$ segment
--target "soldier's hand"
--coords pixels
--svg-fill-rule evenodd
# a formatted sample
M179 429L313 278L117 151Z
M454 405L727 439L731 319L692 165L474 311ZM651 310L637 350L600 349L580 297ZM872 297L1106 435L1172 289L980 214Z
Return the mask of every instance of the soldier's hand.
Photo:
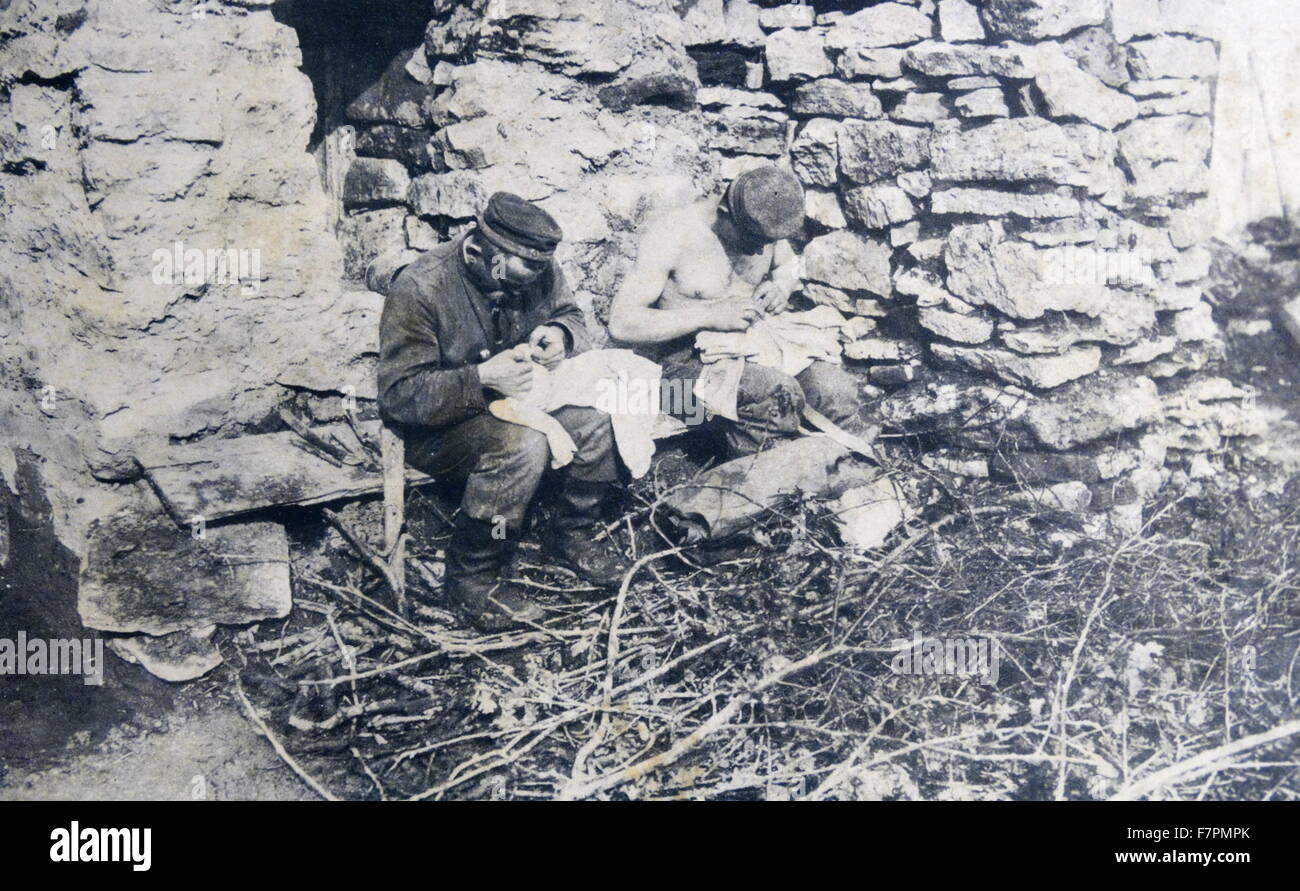
M784 311L788 308L790 296L785 290L774 282L768 281L760 286L754 295L754 301L763 313L774 314Z
M706 330L725 331L745 331L761 315L752 303L745 301L727 301L712 307Z
M491 389L507 397L524 396L531 390L532 384L533 365L529 358L527 349L516 349L496 354L478 365L480 382L484 388Z
M565 358L566 346L564 331L556 325L542 325L533 330L529 337L529 344L532 360L550 371Z

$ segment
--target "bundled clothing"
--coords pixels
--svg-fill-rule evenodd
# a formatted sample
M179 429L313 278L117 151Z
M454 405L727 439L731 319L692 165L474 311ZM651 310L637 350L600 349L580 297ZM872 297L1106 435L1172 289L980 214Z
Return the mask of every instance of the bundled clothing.
M683 423L661 412L661 369L656 363L623 349L605 349L585 353L563 361L552 371L534 365L533 388L527 396L493 401L488 410L497 418L528 427L543 434L549 442L552 467L559 468L569 464L577 452L576 446L563 425L552 415L560 409L574 406L596 408L609 415L618 452L633 478L640 478L649 470L657 439L683 432Z
M818 361L840 365L842 350L840 333L847 322L835 308L821 306L807 312L792 312L761 318L743 332L704 331L696 334L695 345L704 368L695 393L711 413L738 422L737 405L744 365L749 362L779 371L791 377L797 377Z
M859 415L860 399L858 381L840 365L839 325L844 324L842 316L832 327L830 316L815 309L809 313L785 313L755 322L758 332L751 341L748 330L733 336L726 332L704 332L660 343L640 345L637 351L662 365L664 386L673 386L686 393L685 405L697 400L707 407L724 440L729 458L753 454L776 442L798 436L809 408L856 436L866 431ZM794 317L793 328L778 320ZM771 342L780 333L786 346ZM695 347L701 337L705 354ZM813 323L800 322L801 315ZM684 421L680 411L672 413Z

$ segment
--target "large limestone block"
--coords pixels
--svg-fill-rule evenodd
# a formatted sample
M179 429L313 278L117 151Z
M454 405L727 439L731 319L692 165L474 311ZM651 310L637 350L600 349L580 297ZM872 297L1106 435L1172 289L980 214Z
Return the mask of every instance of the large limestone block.
M960 365L981 373L992 375L1010 384L1041 389L1050 389L1093 373L1100 367L1101 350L1094 346L1075 347L1058 355L1027 356L994 348L967 348L935 343L930 346L934 356L941 361Z
M988 0L983 6L983 16L986 27L994 36L1013 40L1034 41L1067 34L1079 28L1105 23L1108 10L1106 0Z
M1212 145L1212 128L1208 118L1192 115L1143 118L1130 124L1118 133L1119 150L1134 179L1129 193L1136 199L1159 199L1208 192L1210 184L1209 167L1206 161Z
M782 28L810 28L814 25L816 12L814 7L807 3L789 3L759 10L759 22L761 27L766 30L778 30Z
M478 13L478 52L537 62L568 75L593 74L619 74L636 66L640 76L675 73L695 80L695 66L684 50L687 28L669 0L497 0Z
M905 51L900 48L845 48L836 60L836 69L839 75L846 79L885 78L897 78L903 76L902 63Z
M1067 59L1053 70L1039 74L1034 80L1043 99L1048 117L1078 119L1108 129L1114 129L1138 116L1137 102L1131 97L1109 87L1096 76L1083 69L1071 60Z
M1116 40L1111 32L1102 26L1085 29L1058 42L1065 55L1072 59L1084 70L1092 74L1110 87L1121 88L1130 80L1127 48Z
M497 190L511 191L529 200L538 200L549 196L554 190L549 188L527 169L517 166L495 166L482 171L462 170L426 174L413 178L409 198L410 205L417 214L423 216L445 216L457 219L472 219L482 210L491 194Z
M875 185L850 189L844 192L844 210L848 218L866 229L883 229L912 220L916 215L916 209L906 192L897 186Z
M1076 217L1081 211L1079 202L1074 198L1052 192L1042 193L961 187L934 191L931 196L931 211L937 214L975 215L993 217L1017 216L1029 219L1055 219Z
M986 32L979 18L977 7L969 0L940 0L938 7L940 30L943 39L948 42L981 41L985 39Z
M887 297L892 291L890 263L892 252L885 243L859 234L841 230L813 239L802 252L806 278L845 290L862 290Z
M1022 242L1003 240L1000 227L995 224L955 226L948 239L944 254L948 270L947 286L952 293L974 304L991 306L1008 316L1020 319L1035 319L1052 310L1068 310L1096 316L1104 310L1112 297L1104 281L1096 278L1076 279L1072 274L1065 248L1039 248Z
M1104 371L1055 390L1050 395L1050 399L1037 400L1029 406L1020 420L1034 439L1047 448L1063 451L1146 426L1163 418L1163 407L1155 383L1149 378Z
M1085 187L1095 192L1105 191L1113 163L1115 137L1091 126L1079 124L1060 125L1040 118L1018 118L994 121L965 131L956 123L936 126L932 148L933 164L932 177L957 182L982 181L1000 181L1012 183L1039 182Z
M203 629L218 624L242 624L287 616L291 607L288 546L284 527L273 522L198 529L180 529L160 514L123 513L93 523L82 568L78 609L85 626L106 631L163 635L178 631Z
M398 54L378 80L347 106L346 113L351 120L363 123L386 123L414 127L425 127L432 121L429 107L432 97L429 87L412 78L405 68L419 47Z
M826 50L825 36L822 31L815 29L782 29L766 35L765 54L769 77L774 81L808 80L833 74L834 69Z
M391 159L357 158L350 166L345 177L343 200L346 209L379 207L405 203L410 184L410 177L405 168L400 162Z
M219 144L223 138L218 81L198 72L177 73L161 90L159 78L150 73L120 73L92 67L81 74L77 83L81 104L78 110L78 119L89 139L127 142L149 137L171 140Z
M799 178L808 185L830 187L835 186L838 180L840 122L825 118L818 118L810 121L800 130L790 149L792 167Z
M984 314L953 312L937 306L921 307L918 313L919 324L929 331L945 339L965 344L981 344L989 340L994 330L993 322Z
M686 46L721 44L749 47L762 46L764 39L764 30L762 26L762 14L775 12L761 9L750 0L694 0L686 9L682 18L685 26L683 41ZM807 20L806 24L789 14L790 27L806 27L812 24L812 11L810 7L806 12ZM776 17L769 14L768 21L773 21Z
M922 74L947 77L992 76L1021 79L1030 78L1040 70L1039 50L1035 47L1016 44L993 46L970 44L958 44L930 41L909 48L902 56L902 66Z
M832 78L821 78L802 85L796 91L792 107L796 114L843 117L880 118L883 112L880 100L868 85L848 82Z
M440 151L432 139L432 134L425 129L386 124L376 124L358 131L356 138L356 150L358 155L400 161L408 170L418 173L446 169Z
M828 47L838 50L853 48L872 48L910 45L932 37L934 25L930 17L914 7L900 3L881 3L840 18L833 25L828 32L826 42Z
M1218 58L1213 43L1188 37L1165 35L1146 40L1137 41L1128 45L1130 69L1134 78L1139 79L1214 77L1218 69Z
M846 120L840 128L838 141L840 166L845 176L858 183L874 183L906 171L919 170L927 166L931 159L931 132L928 128L911 126L882 121Z
M731 152L775 156L784 154L786 147L786 116L780 113L740 106L728 106L717 112L709 112L704 115L709 131L707 145L711 148Z

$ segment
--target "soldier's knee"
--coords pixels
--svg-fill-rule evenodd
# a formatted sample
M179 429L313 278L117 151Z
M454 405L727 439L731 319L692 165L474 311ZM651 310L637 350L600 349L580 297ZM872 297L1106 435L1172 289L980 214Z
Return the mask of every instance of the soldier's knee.
M736 411L743 416L782 427L797 428L805 403L805 395L802 387L793 377L778 370L748 363L741 379Z
M550 450L546 435L527 427L513 424L506 424L497 436L493 455L488 457L496 463L526 475L540 476L548 467L550 459Z
M841 366L817 362L800 377L808 404L834 420L856 416L861 403L858 379Z
M594 407L570 406L555 412L554 416L571 436L578 438L613 439L612 419L608 413Z

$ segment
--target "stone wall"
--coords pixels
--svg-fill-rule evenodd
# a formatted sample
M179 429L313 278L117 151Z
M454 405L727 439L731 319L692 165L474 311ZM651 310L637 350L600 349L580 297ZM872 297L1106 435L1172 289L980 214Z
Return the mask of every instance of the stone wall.
M265 0L12 0L0 14L0 409L5 449L26 448L43 458L59 526L74 550L87 523L131 493L132 460L175 441L274 428L273 409L295 395L372 397L378 298L356 283L373 257L394 248L425 249L463 229L491 190L510 189L542 203L566 228L561 258L581 301L601 319L635 255L636 231L653 215L716 191L737 172L760 163L788 163L808 187L802 302L834 305L853 320L845 357L863 379L863 403L891 429L922 435L936 466L1015 480L1062 505L1090 511L1098 531L1135 524L1142 500L1167 477L1166 458L1201 453L1250 430L1238 390L1207 376L1222 345L1199 283L1209 268L1205 203L1217 47L1205 38L1194 0L1012 0L778 4L737 0L432 0L425 35L401 52L309 153L317 113L295 33ZM258 259L240 275L187 260L190 250L222 249Z
M438 3L423 44L398 58L383 79L350 107L359 155L346 176L343 242L355 274L379 252L406 246L420 250L462 229L491 190L510 189L542 203L566 228L562 261L583 302L602 316L635 254L635 230L657 212L718 190L736 172L759 163L788 163L808 187L807 226L798 243L805 263L804 301L834 306L855 319L846 357L863 378L863 399L889 428L926 436L936 467L1019 482L1050 505L1084 513L1099 534L1136 529L1143 500L1168 478L1167 457L1216 448L1223 437L1251 432L1234 387L1206 376L1223 347L1200 284L1209 271L1208 167L1217 54L1191 1L1015 0L773 4L743 0L474 0Z
M94 481L130 478L130 459L177 440L255 427L286 397L286 386L375 387L360 351L374 352L375 300L341 291L341 251L327 224L326 197L307 143L315 118L311 84L302 72L295 32L276 22L267 2L205 3L138 0L15 0L0 9L0 436L0 450L27 449L42 457L60 534L78 551L86 524L135 492Z

